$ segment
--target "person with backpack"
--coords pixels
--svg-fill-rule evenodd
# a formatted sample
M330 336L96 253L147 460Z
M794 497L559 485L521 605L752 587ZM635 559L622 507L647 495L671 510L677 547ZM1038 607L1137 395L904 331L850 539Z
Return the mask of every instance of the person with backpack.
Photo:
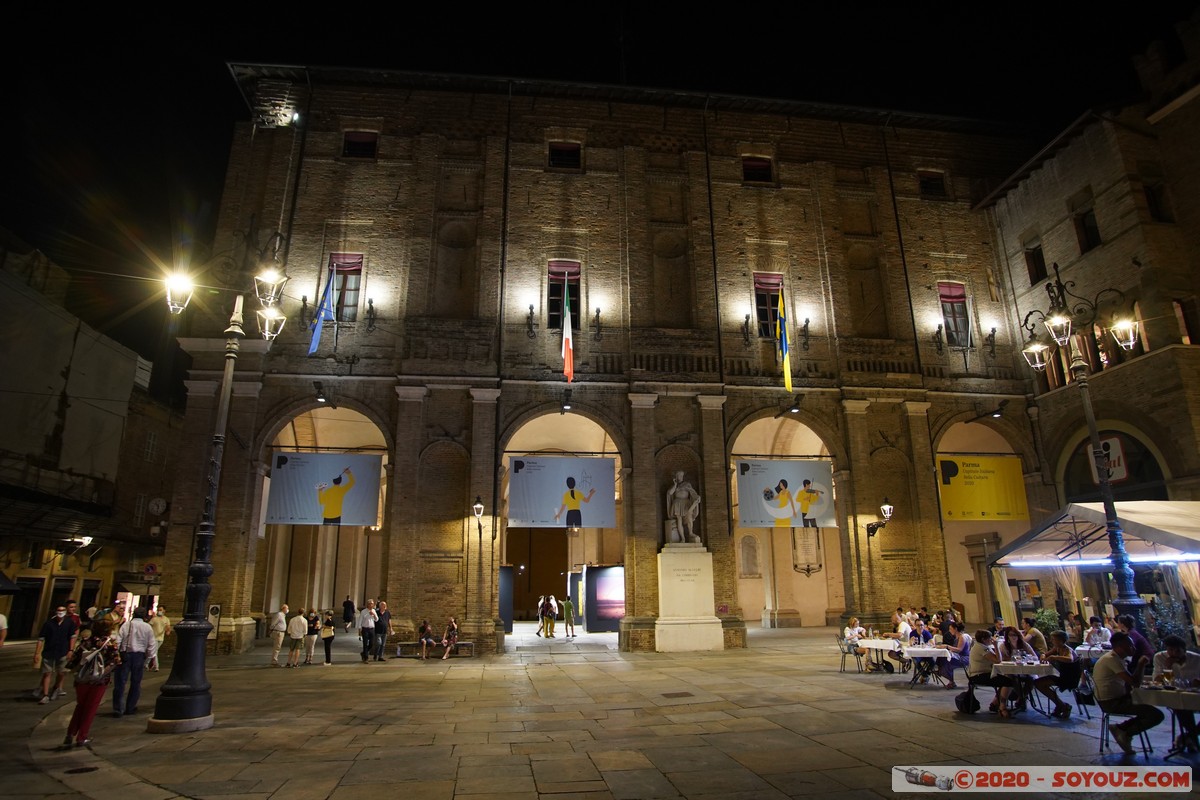
M90 730L111 679L113 670L120 664L120 653L114 640L110 635L111 626L105 619L94 622L89 636L78 642L69 659L69 666L75 670L75 687L77 702L68 725L63 747L91 745Z

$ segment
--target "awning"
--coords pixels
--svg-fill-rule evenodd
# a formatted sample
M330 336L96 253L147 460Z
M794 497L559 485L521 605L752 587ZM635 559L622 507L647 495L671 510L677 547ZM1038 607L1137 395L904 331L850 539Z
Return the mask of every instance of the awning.
M1013 568L1059 566L1102 567L1110 565L1110 551L1103 505L1099 503L1070 504L988 558L987 565ZM1200 561L1200 501L1130 501L1116 503L1117 517L1124 532L1124 545L1132 563L1157 563L1177 561Z

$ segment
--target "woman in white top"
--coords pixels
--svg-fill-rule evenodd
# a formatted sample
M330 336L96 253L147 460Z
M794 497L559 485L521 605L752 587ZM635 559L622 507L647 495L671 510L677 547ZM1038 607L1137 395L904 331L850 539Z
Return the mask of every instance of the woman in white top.
M1016 661L1019 657L1023 659L1040 660L1037 652L1024 638L1019 630L1011 625L1002 630L1002 638L997 646L998 652L1002 661Z
M1001 658L992 647L993 639L991 631L982 629L977 632L974 642L971 646L967 671L969 681L974 684L998 688L996 699L990 705L989 710L993 713L999 713L1002 718L1012 717L1005 704L1015 682L1008 676L991 676L992 666L1000 662Z
M861 626L857 617L852 617L849 621L843 632L843 637L850 645L855 646L855 652L859 655L866 655L868 651L865 648L857 647L858 639L867 637L867 631Z

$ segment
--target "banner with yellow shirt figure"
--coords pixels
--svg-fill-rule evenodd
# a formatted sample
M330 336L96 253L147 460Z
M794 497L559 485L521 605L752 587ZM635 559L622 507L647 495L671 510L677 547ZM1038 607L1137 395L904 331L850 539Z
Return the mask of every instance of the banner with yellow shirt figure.
M943 519L950 521L1028 520L1029 516L1021 461L1019 456L959 454L937 456L937 474Z
M382 457L378 455L276 451L273 456L266 520L267 524L299 524L373 526L379 524L379 500Z

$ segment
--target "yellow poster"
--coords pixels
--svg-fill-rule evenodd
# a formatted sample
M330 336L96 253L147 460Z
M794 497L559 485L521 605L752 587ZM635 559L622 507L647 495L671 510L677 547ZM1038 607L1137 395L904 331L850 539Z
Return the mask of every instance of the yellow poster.
M1029 516L1020 458L1016 456L953 455L937 457L938 482L943 519L950 521L1028 520Z

